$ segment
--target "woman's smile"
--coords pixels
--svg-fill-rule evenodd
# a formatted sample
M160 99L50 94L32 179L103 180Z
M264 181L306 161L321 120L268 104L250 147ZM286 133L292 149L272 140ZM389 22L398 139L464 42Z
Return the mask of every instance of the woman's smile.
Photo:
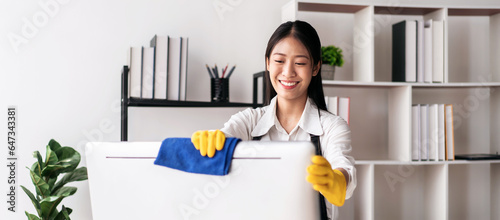
M292 89L296 87L300 82L298 81L281 80L280 81L279 79L280 84L286 89Z

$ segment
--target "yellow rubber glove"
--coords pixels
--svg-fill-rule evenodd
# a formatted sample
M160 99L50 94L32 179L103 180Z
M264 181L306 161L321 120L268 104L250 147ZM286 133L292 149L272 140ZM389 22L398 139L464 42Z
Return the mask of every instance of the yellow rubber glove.
M331 203L339 207L343 205L345 200L346 190L346 181L344 176L342 172L338 170L333 170L330 164L324 157L320 156L312 156L312 162L313 164L307 167L307 171L309 174L306 180L313 185L314 190L318 191Z
M205 130L194 132L191 138L191 141L194 145L197 150L200 150L200 154L203 156L207 156L211 158L215 155L215 151L219 149L219 151L223 149L225 140L225 136L224 133L219 130L210 131Z

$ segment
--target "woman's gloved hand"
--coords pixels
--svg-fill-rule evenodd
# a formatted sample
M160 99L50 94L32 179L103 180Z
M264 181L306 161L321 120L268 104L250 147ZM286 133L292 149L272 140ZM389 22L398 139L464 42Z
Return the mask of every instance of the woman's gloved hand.
M197 150L200 150L200 154L203 156L207 156L211 158L215 155L215 151L219 149L219 151L223 149L225 140L225 136L224 133L219 130L210 131L204 130L200 131L197 131L192 135L191 140Z
M315 156L311 158L313 164L307 167L307 171L309 174L306 180L313 185L314 190L318 191L331 203L337 206L341 206L344 204L346 192L346 181L344 176L342 172L338 170L333 170L330 164L324 157L320 156Z

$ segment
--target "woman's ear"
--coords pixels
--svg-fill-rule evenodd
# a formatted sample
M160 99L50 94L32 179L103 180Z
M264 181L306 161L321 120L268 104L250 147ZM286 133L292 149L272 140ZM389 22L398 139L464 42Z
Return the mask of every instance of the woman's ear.
M318 74L322 63L320 60L317 65L313 66L313 74L311 75L316 76Z
M266 61L266 70L269 70L269 59L267 56Z

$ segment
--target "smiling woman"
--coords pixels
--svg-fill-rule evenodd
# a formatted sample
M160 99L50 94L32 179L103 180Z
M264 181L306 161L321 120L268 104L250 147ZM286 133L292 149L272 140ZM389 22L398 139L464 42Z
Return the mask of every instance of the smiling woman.
M319 65L313 66L308 50L299 41L292 37L286 37L276 44L270 57L266 59L266 65L270 75L270 82L275 90L279 90L278 94L279 100L284 99L291 102L298 102L303 108L307 97L307 89L313 76L317 76ZM302 112L303 110L298 109Z
M280 54L280 51L286 49L291 50L295 50L295 59L296 66L304 66L309 71L311 71L313 78L309 77L310 79L311 86L306 85L308 97L312 98L318 108L326 111L326 104L324 100L324 96L320 71L321 59L321 45L319 37L315 29L307 22L299 21L294 22L287 22L278 27L274 33L270 38L267 46L265 55L266 59L266 68L267 66L266 77L270 80L265 80L269 83L273 82L270 75L272 72L269 65L273 54L275 53ZM273 85L266 88L270 88L266 102L269 104L270 99L276 95L276 87Z
M356 170L354 166L354 159L347 154L351 151L350 129L347 124L342 118L327 111L323 92L321 74L321 44L317 33L311 25L303 21L285 22L278 27L269 40L265 54L266 68L266 82L271 90L267 106L255 109L247 109L232 116L221 130L225 137L236 137L244 140L291 141L312 141L317 149L316 155L311 160L311 165L304 167L308 173L307 179L313 189L321 193L324 197L319 202L324 205L321 210L322 219L336 219L338 215L337 206L342 206L347 198L351 197L356 185ZM205 138L196 138L199 131L193 135L192 141L202 146L206 145L215 153L214 135L209 135ZM284 185L287 180L283 179Z

